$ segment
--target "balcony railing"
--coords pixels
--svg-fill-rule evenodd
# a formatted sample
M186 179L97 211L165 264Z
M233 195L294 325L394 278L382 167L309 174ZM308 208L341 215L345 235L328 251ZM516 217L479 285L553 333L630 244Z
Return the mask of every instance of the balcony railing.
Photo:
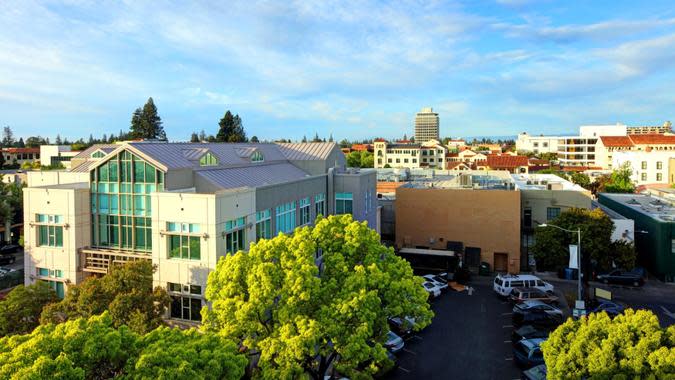
M123 264L129 261L144 260L151 260L150 254L146 253L141 254L94 248L83 248L81 252L83 256L83 271L86 272L107 274L112 265Z

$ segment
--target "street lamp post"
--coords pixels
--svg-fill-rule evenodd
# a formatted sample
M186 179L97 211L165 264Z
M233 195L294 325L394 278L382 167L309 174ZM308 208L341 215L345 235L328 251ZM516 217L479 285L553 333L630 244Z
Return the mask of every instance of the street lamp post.
M577 230L569 230L555 225L549 224L540 224L539 227L552 227L570 233L576 233L578 238L577 251L578 281L578 291L576 303L573 312L573 316L578 316L585 315L585 304L582 298L582 283L581 279L582 275L581 268L581 231L579 227Z

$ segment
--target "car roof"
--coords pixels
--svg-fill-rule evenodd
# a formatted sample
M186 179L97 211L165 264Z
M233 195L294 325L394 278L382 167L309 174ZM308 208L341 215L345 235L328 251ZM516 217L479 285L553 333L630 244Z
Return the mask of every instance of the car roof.
M540 278L534 275L522 275L502 274L497 274L496 277L506 280L541 280Z
M533 338L531 339L524 339L519 343L523 345L529 349L531 349L541 346L539 345L547 339L541 338Z
M539 300L527 300L522 303L530 307L542 305L548 305L544 302Z

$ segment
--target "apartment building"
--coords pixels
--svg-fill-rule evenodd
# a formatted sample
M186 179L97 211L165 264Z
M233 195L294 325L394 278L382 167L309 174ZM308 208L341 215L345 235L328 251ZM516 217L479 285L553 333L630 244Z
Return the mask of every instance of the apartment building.
M631 179L636 185L659 184L666 184L670 182L669 171L670 159L675 156L675 152L653 151L620 151L614 153L609 168L618 168L624 165L628 165L632 171Z
M537 136L530 135L526 132L524 132L519 134L516 140L516 152L532 152L536 154L545 153L558 153L558 141L563 137L551 136L545 136L541 135Z
M248 249L250 243L262 238L269 238L281 232L292 233L295 227L312 224L317 215L350 213L374 227L377 221L376 174L374 170L345 169L345 158L335 143L259 144L126 142L121 144L94 146L73 157L71 170L30 174L24 197L26 284L41 281L49 282L61 297L69 285L81 283L88 276L106 274L111 265L131 260L149 260L158 267L154 275L154 286L166 287L173 300L168 317L188 321L199 320L208 273L214 269L218 260L226 254Z
M675 228L675 209L672 200L663 197L641 194L615 194L601 193L598 200L600 204L634 221L635 235L635 244L638 255L638 265L646 267L649 271L663 281L675 282Z
M374 141L374 167L377 168L444 168L446 160L447 148L441 144L438 140L431 140L421 143L390 143L381 139Z
M518 273L520 269L520 195L514 186L513 181L508 173L503 171L451 173L434 171L396 188L395 201L395 239L398 249L417 248L440 250L451 250L454 254L462 256L465 263L470 267L477 266L482 261L488 262L496 271Z
M662 125L630 126L627 127L627 134L661 134L672 133L672 123L669 121L665 121Z
M431 140L440 140L439 133L439 117L437 112L436 114L430 106L426 108L422 108L422 110L416 114L415 121L415 141L421 143Z

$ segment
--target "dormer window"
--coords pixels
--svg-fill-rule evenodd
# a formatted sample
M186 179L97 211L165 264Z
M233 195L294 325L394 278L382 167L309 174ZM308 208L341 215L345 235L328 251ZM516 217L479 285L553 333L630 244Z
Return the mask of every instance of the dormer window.
M94 158L101 158L105 156L105 153L99 150L91 154L91 157Z
M262 153L258 151L255 151L251 156L251 161L254 162L262 162L264 161L264 157Z
M200 158L200 166L213 166L218 165L218 161L217 159L212 153L208 152Z

